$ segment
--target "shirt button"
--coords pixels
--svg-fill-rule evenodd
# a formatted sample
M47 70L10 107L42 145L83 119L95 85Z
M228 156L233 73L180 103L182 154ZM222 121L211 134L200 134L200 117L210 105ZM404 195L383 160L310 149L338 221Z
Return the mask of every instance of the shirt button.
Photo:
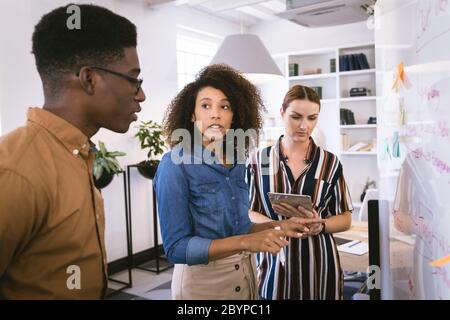
M235 267L236 270L239 270L240 267L239 264L236 264Z
M226 177L226 180L229 181L231 179L228 177Z
M241 286L237 286L235 289L236 292L239 292L241 288L239 287Z
M236 219L235 224L238 225L239 223L238 219L237 221Z
M79 150L78 149L74 149L73 151L73 155L77 156L79 154Z
M215 191L215 189L212 189L213 194Z
M96 214L96 215L97 220L101 219L100 218L98 214Z
M235 197L234 196L230 199L235 200Z

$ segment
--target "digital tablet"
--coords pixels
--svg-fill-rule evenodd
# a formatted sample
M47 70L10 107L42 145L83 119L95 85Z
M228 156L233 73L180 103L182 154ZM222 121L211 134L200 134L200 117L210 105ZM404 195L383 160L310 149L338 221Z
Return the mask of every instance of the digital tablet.
M313 206L311 198L309 195L288 194L282 193L276 193L268 192L269 199L272 205L275 204L286 203L294 207L301 206L309 210L313 210ZM298 215L291 215L279 214L286 216L293 217L293 216L305 218L312 218L313 216L312 214L308 216L301 215L299 211Z

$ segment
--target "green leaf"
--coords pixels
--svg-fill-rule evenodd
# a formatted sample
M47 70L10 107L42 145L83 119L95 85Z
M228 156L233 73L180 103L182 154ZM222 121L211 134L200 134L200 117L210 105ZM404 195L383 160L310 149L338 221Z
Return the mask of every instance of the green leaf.
M98 180L99 180L103 173L103 168L104 167L98 166L98 168L95 174L95 179Z
M103 142L99 141L100 152L104 155L105 155L107 151L106 150L105 146Z

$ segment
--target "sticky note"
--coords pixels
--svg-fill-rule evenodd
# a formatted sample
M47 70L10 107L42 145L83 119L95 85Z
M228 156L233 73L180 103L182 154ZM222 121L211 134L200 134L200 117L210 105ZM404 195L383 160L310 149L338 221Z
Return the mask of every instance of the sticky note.
M433 261L430 264L431 266L436 267L440 267L445 265L449 263L450 263L450 255Z

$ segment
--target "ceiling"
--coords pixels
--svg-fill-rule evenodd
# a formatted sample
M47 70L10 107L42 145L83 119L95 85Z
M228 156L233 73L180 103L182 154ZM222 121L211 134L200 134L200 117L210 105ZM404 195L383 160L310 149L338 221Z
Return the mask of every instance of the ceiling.
M188 7L205 12L236 23L242 23L242 26L249 27L262 22L271 21L281 19L275 15L286 10L286 0L201 0L143 0L148 6L153 7L183 6Z

